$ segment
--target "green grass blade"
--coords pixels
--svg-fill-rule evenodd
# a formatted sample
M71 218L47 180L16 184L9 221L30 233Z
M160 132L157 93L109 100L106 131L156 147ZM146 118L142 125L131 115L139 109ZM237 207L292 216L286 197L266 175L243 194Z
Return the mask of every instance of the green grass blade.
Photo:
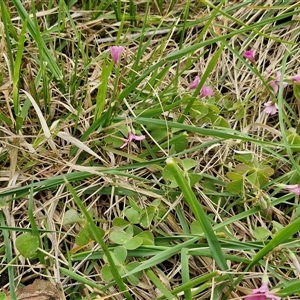
M212 255L216 262L219 267L224 271L228 270L228 267L218 240L213 230L208 218L203 209L184 176L182 171L177 165L174 159L170 158L167 160L167 164L172 172L175 179L179 187L183 193L188 204L192 210L195 216L202 228L209 245Z
M300 231L300 218L298 218L285 227L284 227L277 233L273 236L273 237L264 248L259 251L252 259L252 262L248 265L247 270L249 270L259 262L259 260L266 256L276 247L287 242L294 234Z
M12 250L12 243L11 239L9 235L9 231L7 230L3 230L2 232L4 240L5 247L6 261L8 265L8 275L9 279L10 295L10 299L13 300L17 300L16 291L15 293L16 288L15 281L15 267L9 264L13 261ZM2 227L5 226L5 217L3 212L1 209L0 214L0 223Z
M42 47L42 50L45 56L45 60L51 72L55 77L57 80L61 81L63 78L62 73L60 69L54 60L51 54L44 41L38 38L38 36L37 31L40 34L39 30L29 16L25 9L20 0L12 0L12 1L16 8L23 22L27 19L28 19L28 30L30 34L37 43L38 39Z

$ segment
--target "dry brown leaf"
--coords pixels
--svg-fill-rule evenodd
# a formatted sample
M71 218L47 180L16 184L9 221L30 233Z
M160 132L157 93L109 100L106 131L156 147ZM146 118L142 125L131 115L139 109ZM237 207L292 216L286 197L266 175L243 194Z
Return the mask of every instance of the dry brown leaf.
M33 282L33 283L24 287L17 289L16 293L17 297L18 300L60 300L59 293L58 289L52 284L48 281L37 279ZM11 299L9 295L6 298L6 300L10 300Z

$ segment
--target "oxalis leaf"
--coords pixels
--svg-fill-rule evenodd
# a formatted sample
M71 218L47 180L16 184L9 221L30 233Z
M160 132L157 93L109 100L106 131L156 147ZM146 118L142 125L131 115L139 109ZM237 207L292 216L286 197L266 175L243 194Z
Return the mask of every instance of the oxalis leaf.
M16 242L16 246L19 252L26 258L33 258L36 254L39 244L39 240L37 236L34 236L30 233L25 233L17 237Z

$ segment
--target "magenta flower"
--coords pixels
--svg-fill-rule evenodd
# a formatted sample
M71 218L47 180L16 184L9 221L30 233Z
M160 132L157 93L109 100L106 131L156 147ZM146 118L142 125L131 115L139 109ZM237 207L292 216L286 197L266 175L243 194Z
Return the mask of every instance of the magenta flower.
M253 289L250 295L245 298L245 300L280 300L281 298L271 293L268 288L268 282L262 282L262 283L261 287L257 289Z
M194 80L190 83L189 90L194 89L196 89L200 81L200 77L198 76L196 76Z
M281 78L281 73L282 72L278 71L276 73L276 79L274 81L270 82L270 86L273 88L275 95L278 92ZM287 82L283 82L283 88L285 88L288 84Z
M277 103L271 102L273 101L269 101L265 103L264 104L265 107L263 111L264 112L267 114L273 115L277 113L278 109L278 107Z
M248 59L251 63L255 63L256 62L255 57L255 50L252 49L250 50L245 51L243 55L244 57L244 58Z
M293 76L291 78L292 81L296 81L299 85L300 83L300 74Z
M114 61L115 65L119 64L119 63L121 56L121 55L125 48L122 46L112 46L111 48L110 46L110 51L112 58Z
M204 84L200 93L199 97L202 98L207 96L208 97L213 96L215 93L211 87L205 85Z
M146 138L145 137L144 135L138 136L135 135L131 132L129 132L127 138L124 143L120 148L122 149L123 148L130 143L135 140L140 141Z
M296 184L292 185L285 185L284 188L288 191L295 194L297 196L299 196L300 194L300 188L299 184Z

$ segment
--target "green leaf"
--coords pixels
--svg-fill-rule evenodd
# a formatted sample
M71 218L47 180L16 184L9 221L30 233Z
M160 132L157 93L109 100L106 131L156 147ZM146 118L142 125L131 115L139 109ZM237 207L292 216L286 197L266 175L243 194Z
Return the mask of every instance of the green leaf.
M129 225L129 222L123 219L124 218L116 217L118 218L114 218L112 223L114 227L119 227L124 229L125 228Z
M79 215L76 210L73 209L69 209L71 210L66 211L63 218L63 225L68 225L82 222L82 218Z
M290 129L286 131L286 136L287 142L291 145L296 146L300 146L300 136L299 136L294 128L290 128ZM292 148L292 151L296 152L300 152L300 148Z
M162 175L165 180L172 181L174 180L174 176L172 172L172 169L167 165L166 165L163 170L162 173Z
M135 274L130 275L125 279L127 279L129 283L135 286L139 284L139 279L142 275L142 272L138 272ZM130 263L125 266L127 272L126 273L131 271L140 265L140 263L135 261Z
M181 162L184 170L187 171L193 168L198 165L198 162L193 159L186 158L187 159L183 159Z
M143 240L142 244L145 245L154 245L154 238L153 234L149 231L144 231L140 233L137 236L143 239Z
M0 209L4 208L4 207L8 206L8 204L5 199L5 198L0 197Z
M140 221L140 217L141 219L140 213L136 211L136 210L132 208L129 208L125 210L124 213L127 218L131 224L138 224Z
M227 172L226 175L228 178L234 181L241 180L243 180L244 176L243 178L243 175L233 172Z
M212 119L213 123L212 121L213 126L228 128L230 128L229 122L223 117L221 116L217 116L217 118L214 118Z
M189 143L188 140L184 134L176 143L175 146L175 151L178 152L176 153L181 152L186 149Z
M188 174L190 185L193 186L202 179L202 175L194 173L190 173Z
M293 90L295 98L299 101L300 101L300 85L298 84L294 84L293 86Z
M129 250L133 250L136 249L141 246L143 242L143 238L142 238L138 236L133 236L135 237L130 238L128 241L123 244L124 247Z
M253 154L249 152L245 152L243 153L239 151L237 155L234 155L234 159L240 162L245 164L249 164L253 159Z
M113 227L109 235L110 240L114 243L119 244L124 244L133 238L129 235L124 231L120 228L116 227Z
M101 276L103 280L107 281L111 281L113 278L113 276L111 272L111 267L108 265L106 264L102 266L101 272Z
M83 246L86 245L92 240L89 229L87 224L85 224L85 225L81 231L78 234L75 239L75 243L79 246Z
M6 298L6 294L2 292L0 292L0 300L5 300Z
M242 179L238 180L236 180L229 183L227 183L226 188L230 193L235 194L240 194L244 189L244 180Z
M25 233L17 237L16 242L16 247L21 254L22 255L26 258L33 258L37 253L37 252L39 245L39 238L36 236L34 236L30 233Z
M190 226L191 233L195 235L199 235L204 233L203 230L202 226L201 225L198 221L193 221Z
M143 214L142 212L140 223L143 228L148 228L153 220L155 212L155 210L156 210L154 206L151 206L147 208Z
M263 227L258 227L253 230L253 235L257 240L261 240L263 241L267 239L269 236L270 238L271 233L270 231Z
M122 246L119 246L114 249L114 255L117 259L118 261L118 265L120 265L124 264L125 261L127 257L127 252L126 248Z

